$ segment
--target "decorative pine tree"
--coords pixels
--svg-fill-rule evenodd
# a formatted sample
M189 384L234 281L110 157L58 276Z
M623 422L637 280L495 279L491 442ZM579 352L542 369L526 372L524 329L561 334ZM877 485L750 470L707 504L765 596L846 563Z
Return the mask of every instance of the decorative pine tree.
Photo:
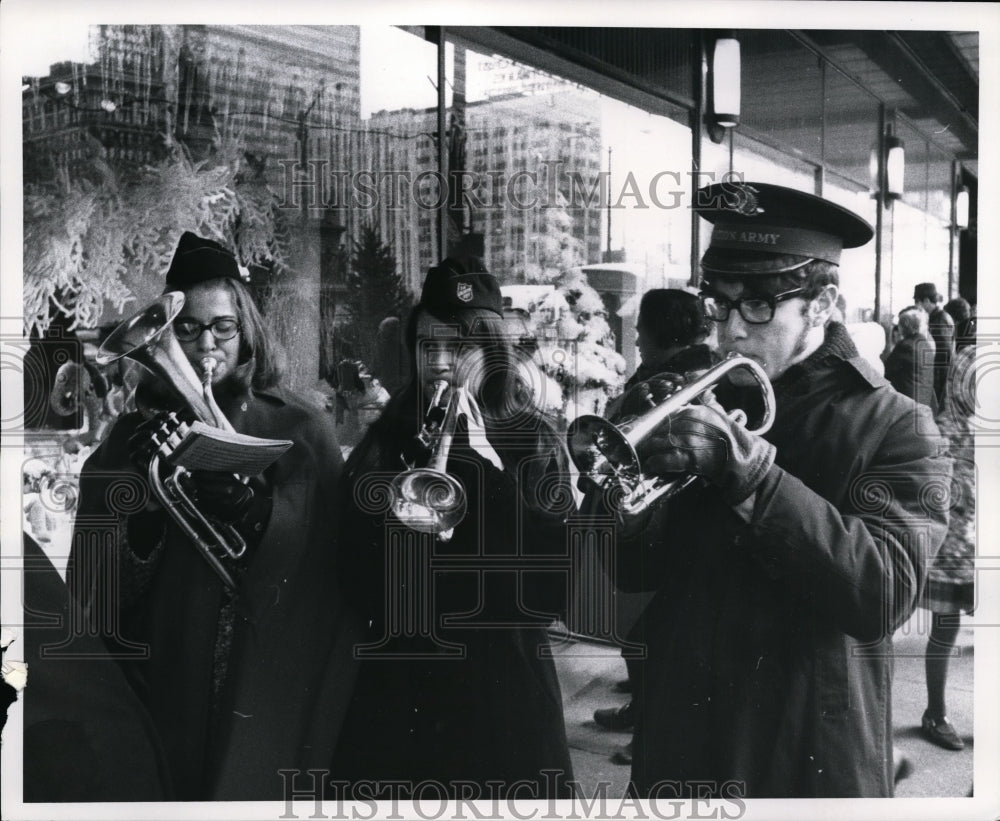
M359 238L353 241L347 283L345 303L347 318L340 327L338 348L340 357L360 360L370 368L375 364L379 324L387 318L394 316L404 320L415 299L397 272L396 257L390 244L383 242L377 224L369 222L362 226Z
M573 233L574 221L568 210L568 200L561 192L555 191L555 202L548 203L537 210L537 231L529 235L529 242L533 249L532 258L525 266L524 275L526 284L543 284L552 282L572 267L581 265L584 261L583 244Z

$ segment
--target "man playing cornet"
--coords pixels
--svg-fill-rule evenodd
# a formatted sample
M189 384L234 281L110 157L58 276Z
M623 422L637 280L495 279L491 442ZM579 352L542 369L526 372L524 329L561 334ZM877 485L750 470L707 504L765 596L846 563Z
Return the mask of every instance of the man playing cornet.
M828 321L838 293L840 249L865 245L874 232L855 214L817 197L774 185L726 183L701 190L695 208L714 225L710 246L702 260L702 304L706 317L716 323L721 354L738 353L761 365L773 387L776 409L771 429L759 436L722 409L754 402L742 370L735 370L699 400L672 413L636 446L646 475L701 477L679 493L619 522L616 559L618 584L624 589L658 591L646 612L648 660L640 687L632 779L639 796L854 797L892 795L891 636L914 610L929 560L945 535L947 504L936 491L947 487L951 468L929 412L894 391L859 355L842 324Z

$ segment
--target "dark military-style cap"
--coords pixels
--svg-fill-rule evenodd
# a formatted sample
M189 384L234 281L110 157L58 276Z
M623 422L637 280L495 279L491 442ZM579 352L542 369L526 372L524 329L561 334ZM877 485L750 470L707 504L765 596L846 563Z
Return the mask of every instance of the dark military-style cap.
M869 242L875 233L869 223L851 211L826 199L794 189L766 183L724 182L699 189L694 207L698 214L714 225L710 244L702 259L702 269L707 272L727 275L774 274L792 270L815 258L838 265L843 248L859 247Z
M447 257L438 265L429 269L421 294L419 306L441 319L449 318L456 310L475 308L490 310L503 318L503 305L499 283L495 276L489 273L480 259L471 256Z
M166 286L171 289L184 289L209 280L221 278L228 278L247 283L249 279L249 269L239 265L233 253L217 242L210 239L202 238L191 232L184 232L179 241L166 276Z

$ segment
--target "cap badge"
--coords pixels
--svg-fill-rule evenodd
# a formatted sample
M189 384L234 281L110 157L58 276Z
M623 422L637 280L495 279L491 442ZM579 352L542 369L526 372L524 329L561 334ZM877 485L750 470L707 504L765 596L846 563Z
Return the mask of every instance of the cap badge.
M458 283L456 287L456 297L463 302L470 302L473 298L473 289L471 284L465 283Z
M725 191L722 196L723 200L723 207L727 210L734 211L745 216L754 216L764 213L764 209L759 207L758 190L750 185L741 185Z

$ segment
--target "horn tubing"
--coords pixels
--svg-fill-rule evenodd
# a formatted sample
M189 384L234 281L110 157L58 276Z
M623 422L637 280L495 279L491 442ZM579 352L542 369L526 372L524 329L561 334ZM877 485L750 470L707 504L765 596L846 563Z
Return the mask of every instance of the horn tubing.
M185 495L183 502L174 496L160 476L160 458L157 453L150 461L147 473L149 482L154 494L162 506L166 509L193 545L203 556L228 589L236 590L236 582L214 553L210 545L192 523L186 519L179 509L182 504L191 505L190 499ZM200 512L195 509L194 518L207 526L210 531L218 535Z
M732 371L740 368L750 371L762 390L765 407L764 419L759 427L748 432L758 434L766 433L773 422L775 400L770 382L761 366L754 360L732 352L726 359L709 369L702 375L667 398L661 403L634 421L630 429L624 436L634 446L645 438L668 417L689 404L720 381L722 377Z
M201 422L233 432L233 428L215 401L211 388L211 375L216 362L203 366L204 378L198 376L174 335L172 324L184 305L185 297L182 292L172 291L164 294L117 326L100 347L96 358L99 364L106 365L125 357L133 359L170 387ZM218 528L201 512L181 486L180 477L188 472L178 466L168 478L161 476L161 454L157 453L150 461L147 473L150 489L188 539L229 589L236 589L235 580L222 564L216 549L235 559L245 554L246 542L234 526L220 523Z
M174 291L164 294L117 326L101 346L97 355L97 363L105 365L124 357L134 360L158 377L184 401L199 420L215 427L224 427L203 396L203 385L172 331L172 323L184 305L185 299L183 292Z
M429 447L434 439L431 456L426 467L411 466L393 479L393 512L402 523L416 531L435 533L441 541L448 541L454 528L464 518L467 507L466 491L461 482L446 472L447 462L458 419L458 399L465 387L460 386L451 391L439 427L433 430L432 414L441 407L448 385L446 380L436 380L434 384L434 395L429 405L418 437ZM446 507L437 507L430 504L431 498L427 491L443 487L448 489L447 499L452 502ZM413 517L406 512L413 506L426 511L432 511L436 517L433 521L426 516Z
M764 407L763 419L757 428L748 432L760 435L770 429L774 419L775 403L773 389L764 369L754 360L734 352L700 376L627 425L615 425L599 416L580 416L571 424L567 433L567 445L574 464L605 489L614 484L624 494L616 513L623 520L641 513L662 497L671 498L696 478L692 475L672 480L645 476L642 472L636 446L669 417L686 407L721 380L730 371L741 368L749 371L761 390ZM611 472L594 480L596 470L592 452L595 446ZM738 408L727 413L736 424L745 424L747 414Z

